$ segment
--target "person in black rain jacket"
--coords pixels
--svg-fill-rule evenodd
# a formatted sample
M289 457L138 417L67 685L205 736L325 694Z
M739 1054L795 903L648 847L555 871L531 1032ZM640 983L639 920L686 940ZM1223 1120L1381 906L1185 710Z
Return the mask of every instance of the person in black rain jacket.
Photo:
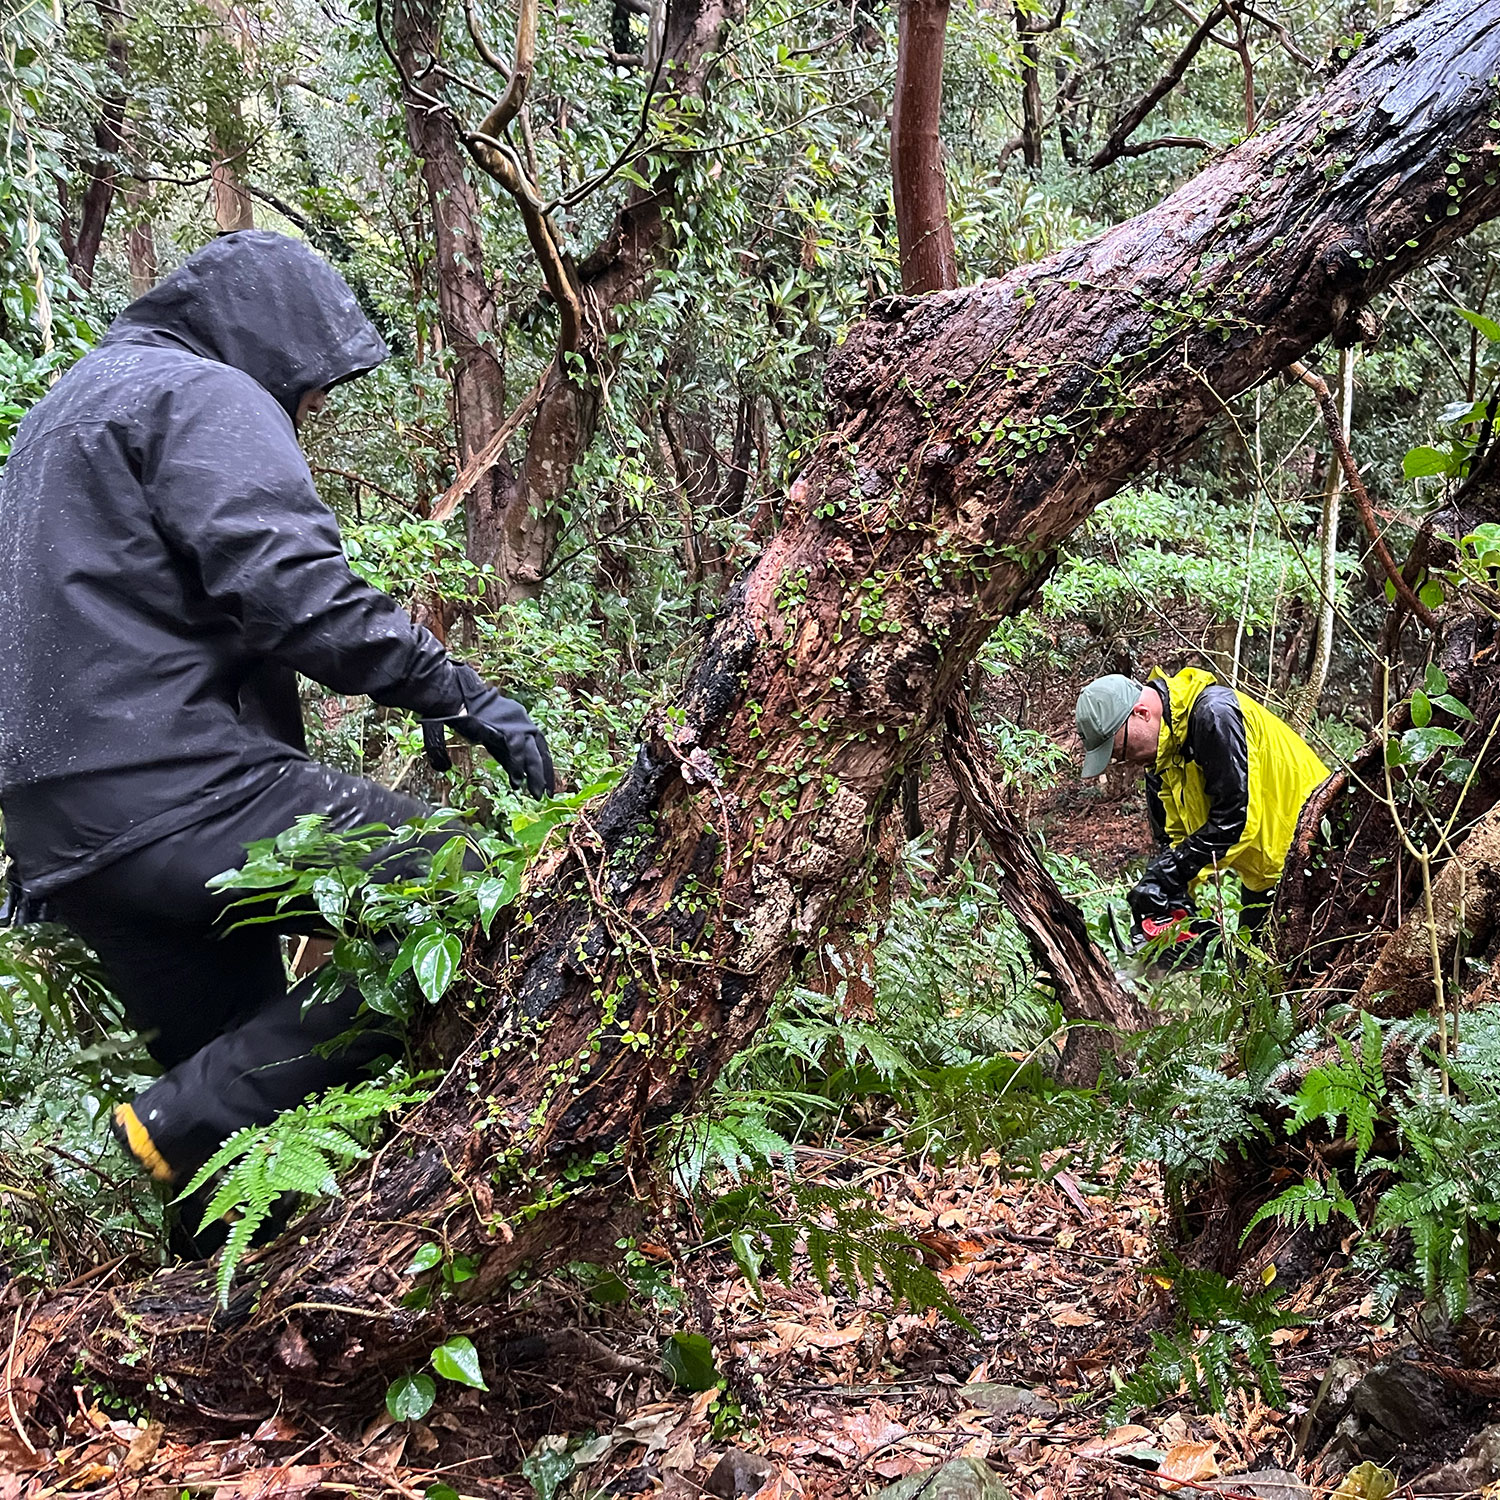
M230 930L235 892L209 892L204 882L243 861L245 843L281 833L303 814L322 813L336 829L405 821L428 811L421 803L307 758L295 674L451 728L487 749L536 797L552 791L552 767L538 726L347 566L334 514L319 500L295 429L331 388L375 368L388 351L337 272L303 243L264 231L243 231L214 240L119 316L97 348L71 369L25 419L0 477L0 632L8 658L0 682L0 808L12 874L29 908L42 901L95 949L129 1017L167 1073L116 1115L116 1133L139 1163L161 1181L181 1184L228 1135L354 1076L391 1048L391 1038L369 1030L329 1056L312 1049L350 1031L360 997L352 991L303 1015L301 986L288 995L278 936L266 926Z

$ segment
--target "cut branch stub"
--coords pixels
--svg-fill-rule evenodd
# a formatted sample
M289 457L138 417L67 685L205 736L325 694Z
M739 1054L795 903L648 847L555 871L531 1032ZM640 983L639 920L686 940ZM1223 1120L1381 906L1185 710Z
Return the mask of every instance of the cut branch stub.
M92 1330L80 1357L126 1390L151 1375L212 1382L216 1404L240 1410L271 1399L263 1380L278 1331L294 1310L318 1368L347 1384L430 1346L454 1318L479 1331L492 1300L522 1266L562 1259L659 1129L689 1109L754 1031L791 968L835 931L869 864L871 839L898 785L996 621L1033 598L1060 541L1133 474L1191 441L1231 398L1305 353L1356 305L1499 209L1490 78L1500 72L1500 0L1441 0L1371 41L1320 96L1225 156L1158 207L1088 243L974 288L879 306L830 363L831 429L791 492L784 527L725 601L674 713L653 725L629 774L553 860L505 937L471 950L468 973L491 1003L440 1087L384 1151L366 1192L244 1268L244 1310L205 1345L213 1295L174 1273L170 1315L151 1283L91 1307L87 1289L49 1303L25 1331L25 1365L65 1396L78 1340L44 1341L62 1324ZM400 1308L400 1266L436 1223L453 1251L482 1255L473 1304L420 1314Z

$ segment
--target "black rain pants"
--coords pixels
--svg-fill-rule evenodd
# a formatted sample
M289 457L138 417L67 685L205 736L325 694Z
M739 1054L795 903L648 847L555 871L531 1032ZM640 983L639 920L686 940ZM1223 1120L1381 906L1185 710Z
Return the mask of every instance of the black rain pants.
M182 1185L227 1137L246 1125L263 1125L310 1095L359 1078L379 1058L399 1055L400 1041L389 1029L368 1025L327 1056L313 1051L350 1031L360 1011L360 994L353 986L302 1014L312 977L288 988L280 938L283 933L327 934L317 912L289 913L271 924L233 928L242 912L229 909L243 892L207 889L207 880L244 862L246 844L284 832L302 815L318 813L344 833L371 823L398 825L431 812L421 801L311 762L293 761L269 768L264 783L249 801L143 847L56 892L53 901L60 918L95 950L132 1026L149 1037L147 1046L166 1072L134 1100L135 1111L176 1183ZM399 859L377 865L393 874L404 867Z

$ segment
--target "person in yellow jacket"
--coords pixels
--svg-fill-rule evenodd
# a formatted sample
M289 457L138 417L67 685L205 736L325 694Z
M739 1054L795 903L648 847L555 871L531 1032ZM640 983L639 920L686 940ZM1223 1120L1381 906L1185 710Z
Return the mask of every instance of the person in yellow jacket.
M1210 672L1190 667L1170 677L1154 668L1145 684L1121 675L1103 677L1084 687L1077 704L1077 727L1085 745L1084 778L1099 777L1111 762L1145 769L1148 818L1159 847L1133 893L1132 910L1164 896L1170 904L1186 904L1190 884L1208 869L1227 868L1239 875L1244 891L1241 928L1256 931L1265 923L1303 804L1329 771L1317 755L1292 728L1252 698L1220 683Z

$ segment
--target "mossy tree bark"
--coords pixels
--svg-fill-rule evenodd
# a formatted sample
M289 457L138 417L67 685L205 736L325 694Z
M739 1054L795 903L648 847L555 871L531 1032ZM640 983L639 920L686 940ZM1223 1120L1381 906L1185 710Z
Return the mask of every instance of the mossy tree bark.
M67 1407L75 1360L127 1390L154 1380L198 1407L243 1414L376 1381L456 1329L477 1333L521 1268L556 1264L644 1166L650 1149L755 1032L788 972L832 933L866 873L882 816L994 624L1032 601L1060 540L1131 476L1190 442L1234 396L1296 359L1410 267L1500 211L1493 78L1500 73L1500 0L1441 0L1372 40L1318 97L1228 154L1156 208L1083 245L976 287L879 305L830 362L830 430L790 493L784 527L727 599L672 710L651 723L630 773L539 872L507 932L471 947L466 974L485 1006L443 1082L334 1207L242 1266L230 1312L218 1312L205 1271L181 1267L135 1287L79 1288L44 1303L21 1328L13 1362ZM464 1295L420 1313L399 1305L413 1248L432 1237L482 1260Z

